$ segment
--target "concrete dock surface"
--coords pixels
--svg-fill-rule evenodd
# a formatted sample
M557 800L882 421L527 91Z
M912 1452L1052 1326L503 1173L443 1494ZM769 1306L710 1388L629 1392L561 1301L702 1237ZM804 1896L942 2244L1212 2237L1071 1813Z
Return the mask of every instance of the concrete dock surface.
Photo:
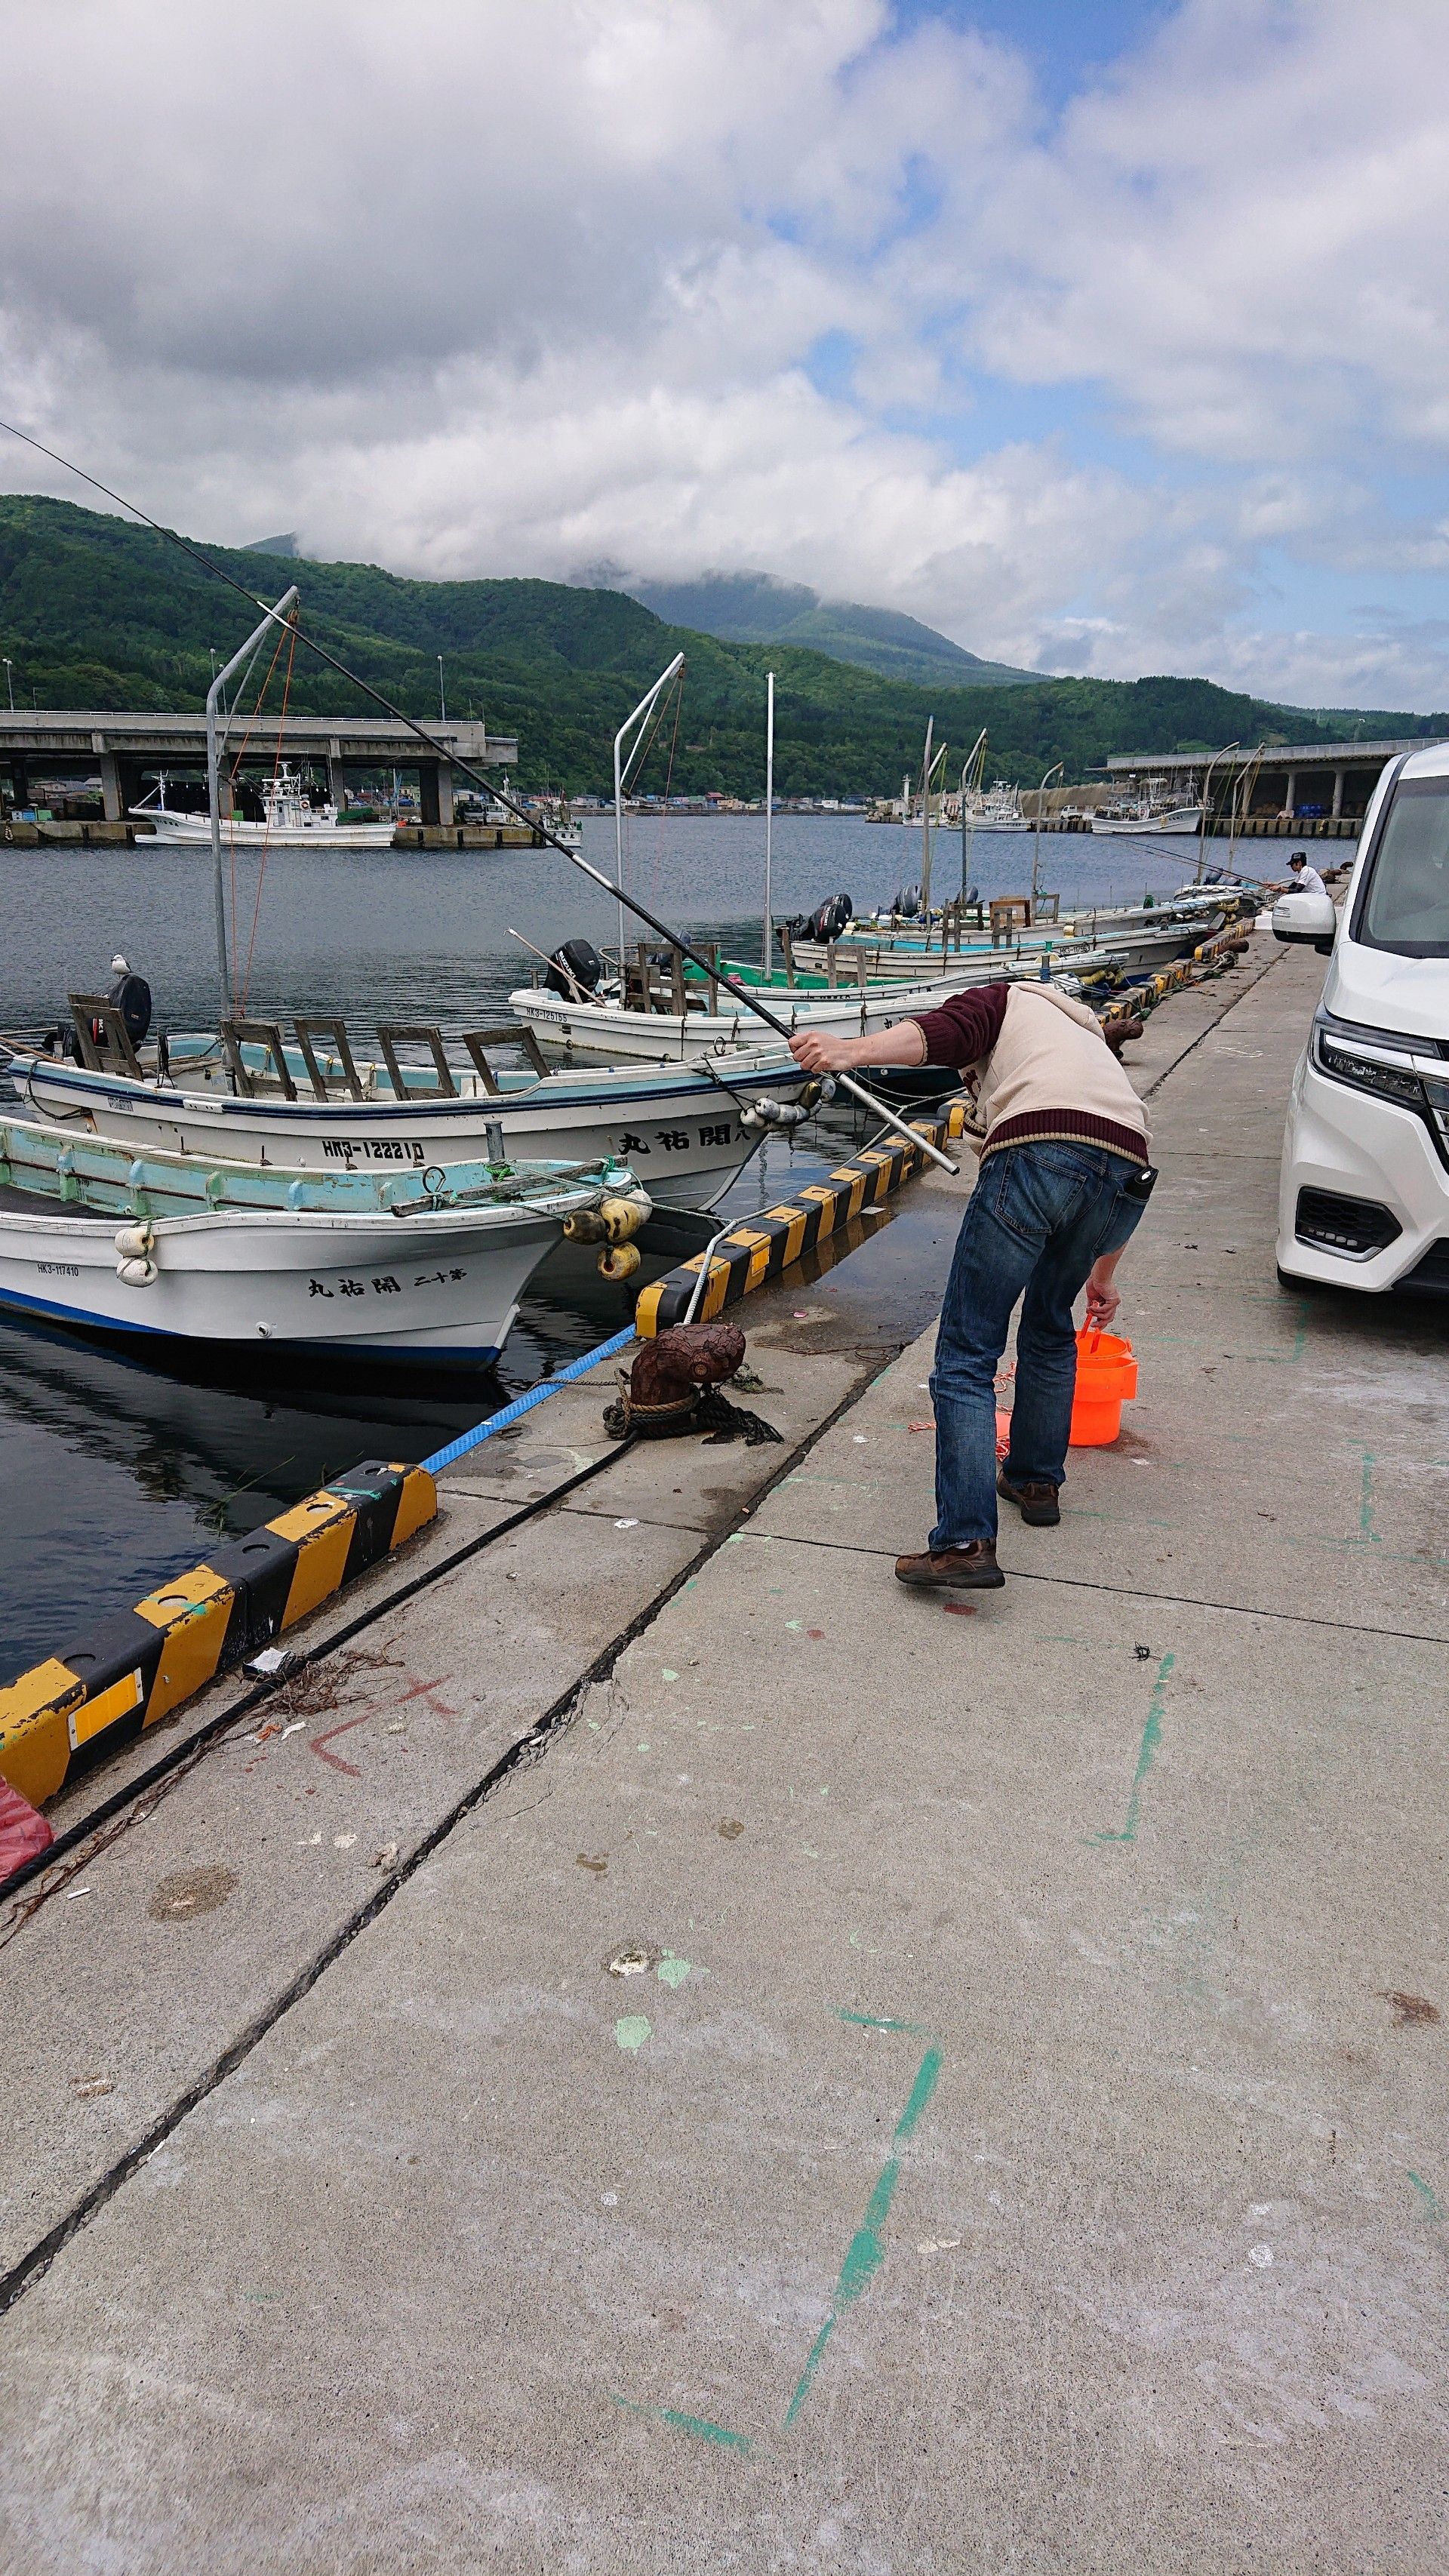
M829 1274L787 1281L742 1311L776 1448L653 1443L420 1594L201 1762L40 1907L3 1913L5 2266L57 2235L0 2324L4 2564L18 2575L195 2571L777 2571L1416 2576L1446 2563L1449 2228L1444 1320L1433 1305L1284 1292L1272 1266L1282 1108L1323 967L1258 940L1245 968L1166 1003L1137 1052L1163 1176L1121 1277L1142 1386L1114 1449L1073 1454L1059 1530L1002 1522L1003 1593L945 1602L897 1587L891 1560L930 1526L929 1326L903 1280L898 1357L852 1309L852 1272L914 1240L920 1278L939 1280L968 1179L922 1181L914 1214ZM445 1479L446 1522L371 1584L378 1594L602 1453L600 1380L563 1394Z

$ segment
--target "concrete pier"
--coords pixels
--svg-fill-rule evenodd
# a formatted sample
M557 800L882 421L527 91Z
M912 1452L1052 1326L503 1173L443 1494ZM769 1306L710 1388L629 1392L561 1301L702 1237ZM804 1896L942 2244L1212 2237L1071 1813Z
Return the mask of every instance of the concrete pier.
M890 1561L930 1520L929 1329L903 1299L899 1355L851 1311L850 1264L743 1310L777 1449L655 1444L419 1595L193 1770L40 1908L3 1913L5 2265L75 2224L0 2320L6 2566L39 2571L428 2570L1066 2571L1421 2571L1443 2563L1449 2205L1444 1377L1438 1311L1281 1292L1271 1248L1282 1102L1323 968L1259 939L1241 970L1165 1004L1136 1054L1164 1175L1123 1278L1142 1391L1114 1450L1075 1454L1059 1531L1003 1527L1004 1593L949 1605L896 1587ZM466 1463L411 1571L599 1454L604 1386L584 1384ZM966 1181L920 1183L938 1277ZM531 1757L489 1770L532 1727Z

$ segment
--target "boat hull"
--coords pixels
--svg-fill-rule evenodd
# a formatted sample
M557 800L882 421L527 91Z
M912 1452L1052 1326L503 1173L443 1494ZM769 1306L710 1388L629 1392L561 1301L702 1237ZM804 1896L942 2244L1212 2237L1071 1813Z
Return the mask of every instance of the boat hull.
M16 1212L9 1192L0 1214L0 1305L74 1328L228 1347L303 1349L437 1365L490 1364L503 1348L527 1280L561 1235L556 1217L512 1211L487 1223L450 1216L401 1219L220 1213L153 1221L151 1262L150 1282L124 1279L118 1266L116 1219L41 1208Z
M532 1030L541 1046L555 1052L614 1061L693 1062L749 1034L753 1016L743 1007L729 1015L691 1012L684 1016L627 1011L605 1004L579 1005L529 987L510 996L510 1009ZM960 977L913 985L868 987L863 991L803 995L772 989L767 1005L788 1029L851 1036L882 1028L918 1010L933 1008L962 987Z
M761 1094L791 1103L810 1079L793 1061L747 1059L743 1071L722 1065L714 1078L678 1064L667 1073L642 1070L632 1079L554 1076L513 1098L440 1101L238 1099L220 1091L171 1090L42 1057L16 1056L10 1070L27 1112L50 1123L83 1123L88 1132L159 1150L263 1162L294 1170L371 1170L487 1159L489 1124L501 1123L505 1151L512 1161L628 1162L658 1204L707 1208L729 1185L759 1143L740 1123L740 1107Z
M274 848L285 846L363 849L381 849L393 846L393 825L295 825L272 830L260 823L226 822L222 827L223 847ZM189 847L210 852L211 838L209 818L155 817L136 812L132 818L140 825L150 824L150 842L156 846Z
M1135 838L1165 836L1184 837L1197 834L1201 823L1201 813L1194 809L1181 809L1175 812L1142 820L1093 816L1091 828L1094 835Z

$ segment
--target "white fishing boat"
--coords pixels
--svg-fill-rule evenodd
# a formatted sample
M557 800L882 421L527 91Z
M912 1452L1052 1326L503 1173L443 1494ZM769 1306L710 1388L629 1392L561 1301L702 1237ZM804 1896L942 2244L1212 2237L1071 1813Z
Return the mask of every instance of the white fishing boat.
M172 1036L164 1048L134 1045L112 1003L77 995L71 1054L13 1050L7 1066L24 1108L42 1120L129 1142L132 1149L251 1159L283 1171L365 1171L457 1164L496 1152L515 1160L599 1162L609 1158L636 1165L661 1204L707 1208L723 1194L758 1144L759 1126L741 1122L760 1098L785 1107L797 1103L810 1080L779 1042L752 1043L758 1023L746 1019L743 1044L723 1044L707 1063L552 1072L531 1031L503 1026L443 1038L436 1027L384 1028L376 1056L351 1040L345 1020L301 1021L288 1041L277 1023L227 1023L221 1035ZM519 1066L500 1059L513 1044L531 1060Z
M963 818L968 829L995 832L1026 832L1033 828L1030 820L1022 814L1019 789L998 780L991 788L973 795L968 792L963 800Z
M757 970L726 960L720 972L758 992L778 1011L781 998L815 1001L856 994L865 987L938 983L958 989L979 983L1039 976L1049 956L1052 970L1079 976L1100 971L1109 961L1108 942L1094 943L1049 931L1043 943L1007 944L982 941L949 947L943 957L939 942L891 947L888 941L841 943L834 954L818 943L792 942L792 966L776 970L767 981ZM701 991L704 979L686 978L690 993Z
M721 978L721 1008L675 1012L626 1009L607 987L589 999L567 999L545 989L522 988L510 997L511 1006L544 1049L580 1056L664 1064L691 1061L715 1066L718 1049L734 1047L754 1023L747 1005L729 1006ZM928 982L862 986L831 993L750 982L791 1034L803 1029L852 1036L883 1028L915 1012L938 1006L970 978L938 978ZM1065 974L1054 978L1066 992L1078 992L1079 982Z
M1101 809L1092 814L1091 827L1094 834L1129 838L1196 835L1204 817L1201 803L1172 798L1162 778L1149 778L1140 797L1108 809Z
M544 802L540 809L542 819L557 845L569 852L581 851L583 844L583 831L581 822L574 817L567 801L555 806Z
M343 1172L298 1176L250 1165L153 1152L18 1120L0 1121L0 1304L65 1326L165 1340L339 1353L367 1360L490 1365L503 1349L527 1280L570 1223L609 1218L627 1236L648 1214L650 1204L625 1166L467 1165L390 1174ZM616 1201L634 1217L614 1217Z
M925 975L960 985L1035 974L1049 951L1054 969L1079 976L1094 973L1111 957L1127 975L1155 972L1220 927L1224 916L1221 904L1182 916L1177 907L1148 910L1127 921L1104 912L1094 926L1077 918L1013 935L1009 944L980 940L951 948L943 960L939 940L928 949L922 940L892 942L866 935L838 943L834 965L838 987L855 983L860 971L869 983L920 981ZM813 943L795 943L794 956L798 967L829 971L828 951Z
M254 848L281 843L356 849L391 848L395 829L392 823L349 823L341 820L336 804L311 805L299 776L284 764L261 789L265 818L259 823L234 817L222 819L221 832L227 847ZM210 812L181 812L166 806L167 780L163 774L153 795L128 809L131 820L148 825L156 845L212 848Z

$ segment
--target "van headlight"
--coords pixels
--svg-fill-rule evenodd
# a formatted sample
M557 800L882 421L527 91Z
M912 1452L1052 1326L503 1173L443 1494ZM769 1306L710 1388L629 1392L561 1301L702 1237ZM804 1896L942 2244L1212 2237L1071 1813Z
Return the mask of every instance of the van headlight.
M1319 1022L1314 1029L1313 1060L1317 1069L1331 1078L1396 1102L1422 1113L1427 1105L1425 1086L1417 1072L1405 1064L1387 1062L1357 1046L1346 1042Z
M1310 1059L1317 1070L1331 1079L1406 1108L1428 1123L1443 1158L1449 1160L1449 1069L1441 1076L1420 1071L1407 1049L1418 1042L1426 1052L1437 1051L1435 1040L1407 1041L1403 1034L1338 1021L1321 1011L1314 1023Z

